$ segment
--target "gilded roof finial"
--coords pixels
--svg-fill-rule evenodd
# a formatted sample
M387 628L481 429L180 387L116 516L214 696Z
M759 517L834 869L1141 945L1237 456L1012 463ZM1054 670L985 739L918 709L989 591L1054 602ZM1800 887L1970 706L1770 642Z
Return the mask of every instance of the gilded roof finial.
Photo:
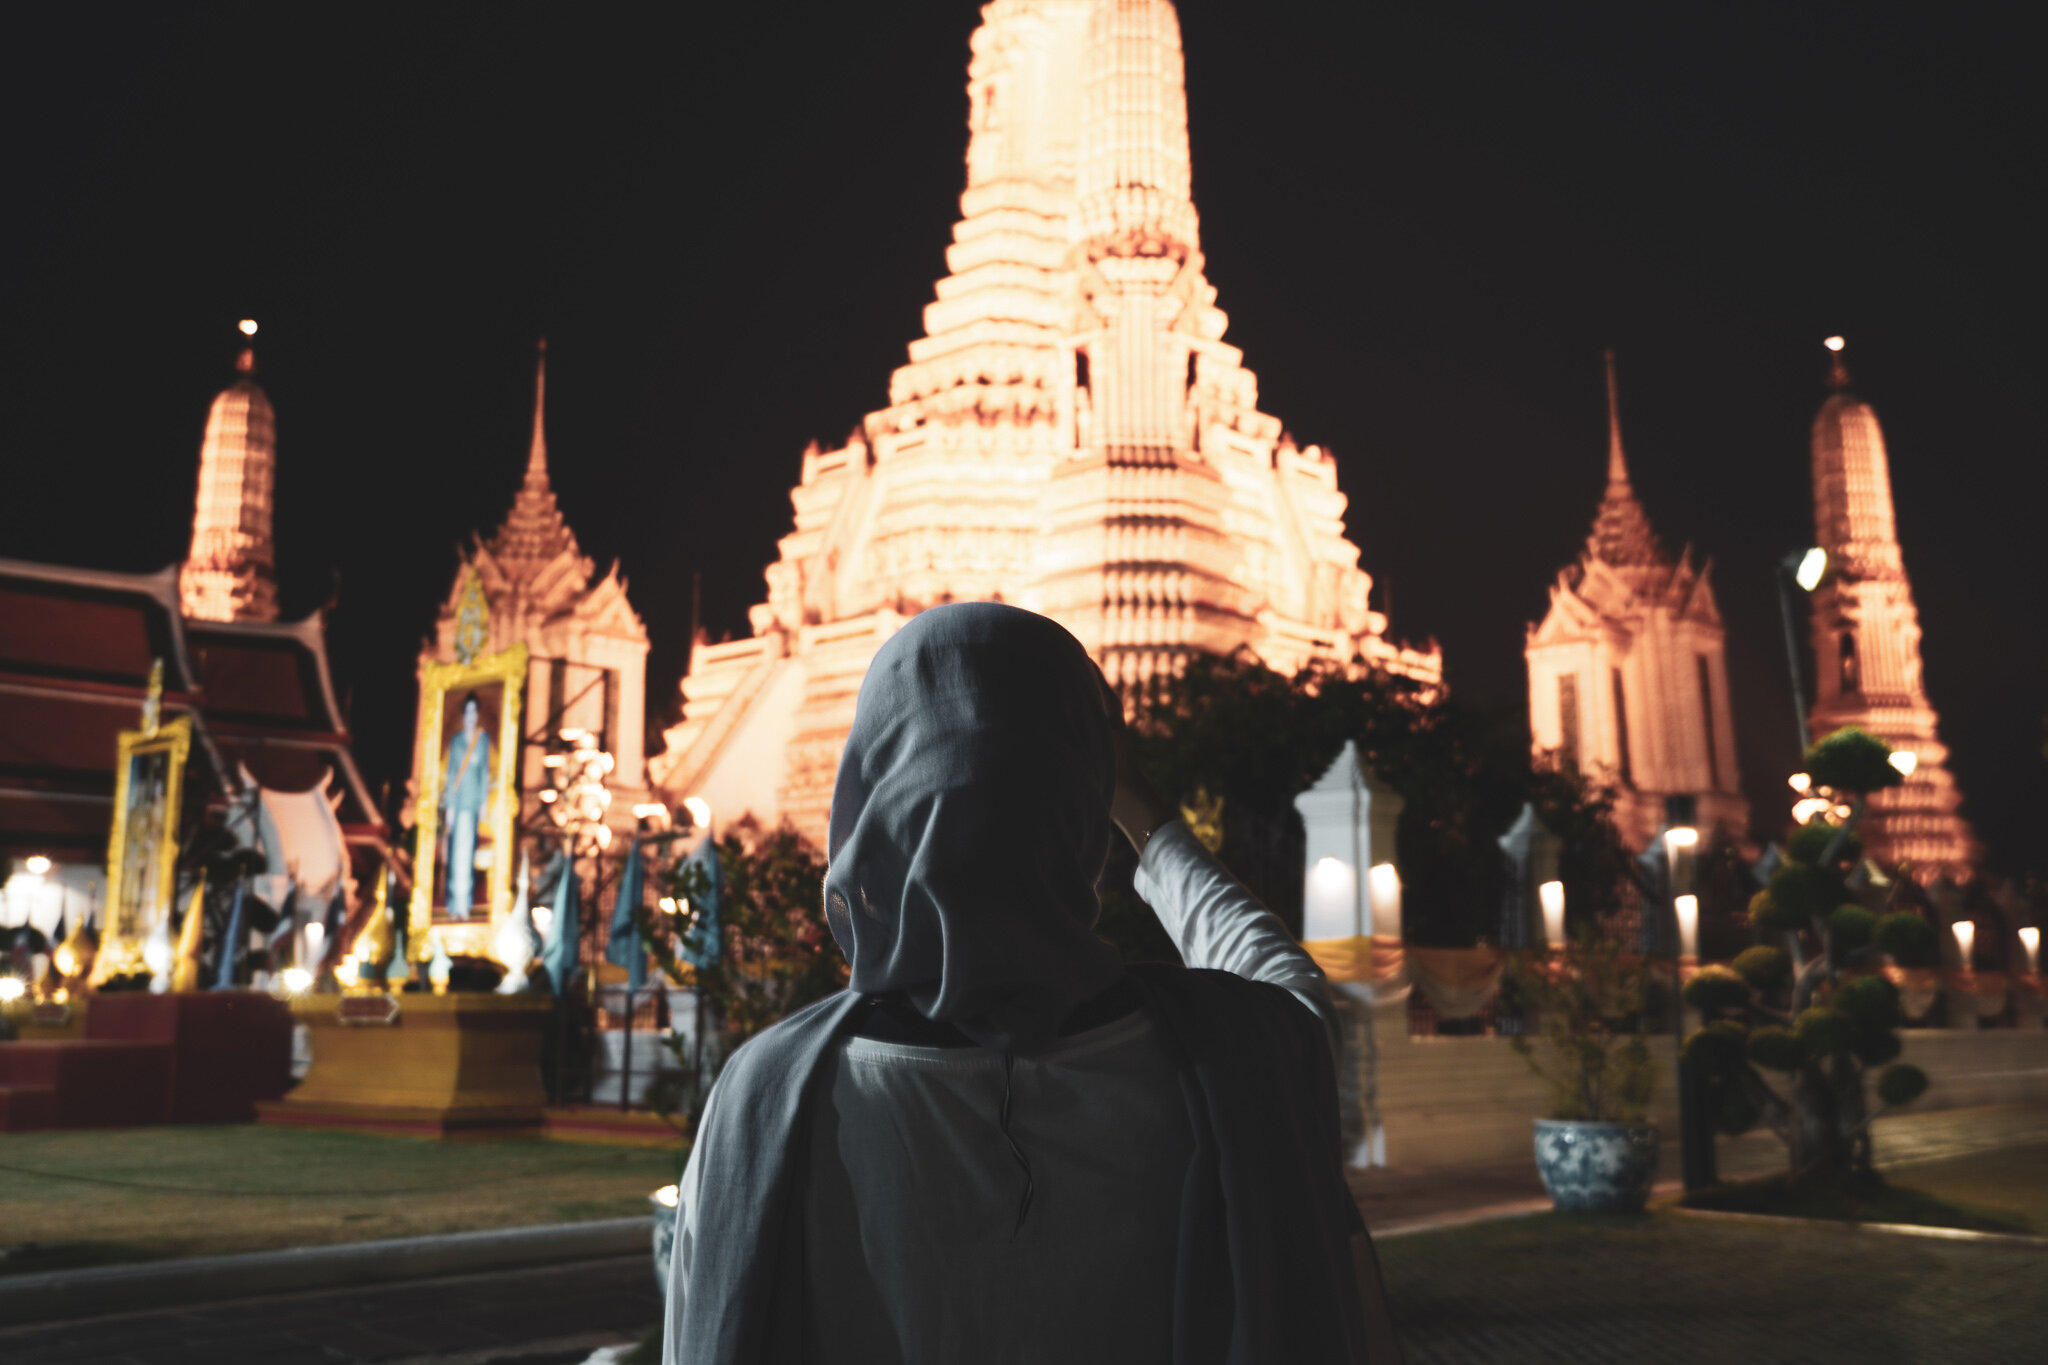
M547 482L547 454L544 429L546 341L544 336L539 339L536 379L535 404L528 465L525 480L529 486L545 486Z
M1843 355L1846 339L1838 334L1825 338L1824 345L1831 354L1829 382L1831 388L1837 392L1846 391L1850 384L1850 377Z
M1608 479L1610 484L1628 484L1629 478L1623 448L1619 415L1615 354L1613 347L1605 349L1605 360L1609 426L1609 454Z

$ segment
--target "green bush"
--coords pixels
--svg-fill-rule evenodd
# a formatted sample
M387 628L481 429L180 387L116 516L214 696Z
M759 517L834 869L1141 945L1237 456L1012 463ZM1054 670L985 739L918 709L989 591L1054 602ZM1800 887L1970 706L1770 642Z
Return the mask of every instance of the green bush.
M1804 1061L1805 1049L1798 1035L1788 1028L1777 1025L1766 1025L1752 1031L1748 1036L1746 1050L1748 1058L1758 1065L1772 1070L1788 1072L1795 1070Z
M1853 1023L1847 1015L1837 1010L1824 1007L1812 1007L1800 1012L1794 1022L1794 1029L1809 1055L1818 1057L1848 1050L1854 1034Z
M1887 744L1857 727L1850 726L1839 729L1816 742L1806 753L1806 769L1816 783L1843 792L1866 793L1901 784L1904 776L1890 764L1891 749Z
M1845 952L1853 952L1867 945L1873 932L1876 918L1866 907L1852 903L1846 903L1837 907L1828 917L1830 935L1836 949Z
M1783 949L1767 945L1757 945L1744 950L1733 959L1732 967L1755 991L1768 992L1783 985L1791 979L1791 960Z
M1711 1013L1726 1009L1735 1009L1750 1002L1750 987L1734 969L1717 964L1710 964L1701 967L1691 981L1685 985L1683 995L1686 1003L1702 1013Z
M1885 1104L1895 1106L1907 1104L1925 1092L1929 1083L1926 1073L1918 1067L1911 1064L1899 1063L1886 1068L1878 1081L1878 1094Z
M1882 975L1871 974L1853 978L1842 984L1835 992L1833 1006L1851 1017L1860 1031L1876 1031L1894 1028L1903 1022L1903 1012L1898 991L1891 981Z
M1828 848L1841 833L1841 827L1816 819L1800 827L1787 842L1787 855L1789 860L1819 866ZM1861 838L1853 833L1848 835L1836 853L1836 861L1848 860L1852 862L1860 856L1863 846Z
M1876 1030L1858 1030L1851 1048L1860 1062L1867 1066L1879 1066L1896 1058L1902 1050L1902 1043L1897 1033L1889 1029Z
M1789 863L1774 871L1767 888L1771 906L1770 923L1759 925L1771 931L1796 932L1805 928L1821 914L1827 902L1823 898L1817 870L1807 864Z
M1933 926L1915 911L1901 910L1878 917L1873 932L1874 944L1901 966L1917 967L1935 965L1937 957L1937 936Z
M1686 1040L1684 1046L1684 1058L1703 1073L1710 1076L1722 1076L1734 1072L1742 1060L1747 1032L1741 1024L1730 1021L1713 1021L1695 1030Z

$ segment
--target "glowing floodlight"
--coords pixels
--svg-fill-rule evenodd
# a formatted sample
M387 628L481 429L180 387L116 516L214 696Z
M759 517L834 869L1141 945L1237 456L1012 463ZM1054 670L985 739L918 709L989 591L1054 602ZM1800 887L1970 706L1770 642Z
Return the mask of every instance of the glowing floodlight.
M1402 920L1402 884L1397 868L1391 863L1378 863L1371 868L1368 875L1369 901L1373 915L1371 928L1374 935L1382 937L1398 937Z
M2018 929L2018 935L2026 954L2029 975L2039 975L2039 952L2041 932L2039 928L2030 926Z
M1793 791L1804 794L1810 791L1812 786L1812 778L1808 773L1800 772L1791 775L1788 779L1788 784Z
M39 876L47 874L53 868L51 859L43 855L31 855L24 861L25 870L30 874Z
M1839 353L1845 348L1845 338L1839 335L1826 337L1823 345L1832 352Z
M679 1189L677 1185L671 1184L656 1191L652 1196L656 1202L667 1208L673 1208L677 1206L679 1199Z
M1888 757L1888 761L1901 775L1909 777L1914 773L1917 767L1917 754L1908 750L1893 750Z
M288 995L300 995L310 990L314 983L313 973L302 967L288 967L281 974L282 985Z
M1564 940L1565 888L1561 881L1553 880L1541 883L1537 889L1544 930L1546 945L1552 948L1562 947Z
M1973 921L1961 920L1952 925L1952 932L1955 938L1960 952L1961 964L1965 971L1971 968L1976 927Z
M1819 585L1826 572L1829 557L1822 547L1812 547L1805 552L1795 572L1795 580L1802 590L1811 592Z
M1679 930L1681 955L1688 958L1697 956L1697 937L1699 910L1698 896L1688 894L1675 897L1674 907Z
M19 977L9 976L0 976L0 1002L12 1002L21 999L26 992L26 985Z
M258 324L256 320L246 318L239 321L238 329L242 335L252 337L258 332Z
M1321 857L1309 870L1304 905L1305 937L1320 939L1347 938L1359 933L1356 874L1351 864L1335 856Z
M701 797L694 796L684 799L683 806L690 815L694 828L708 828L711 821L711 809L707 801Z

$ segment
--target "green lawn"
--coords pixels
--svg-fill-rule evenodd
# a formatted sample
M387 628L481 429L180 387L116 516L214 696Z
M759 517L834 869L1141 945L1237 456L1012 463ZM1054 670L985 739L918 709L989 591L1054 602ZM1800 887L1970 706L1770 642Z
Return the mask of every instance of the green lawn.
M532 1139L444 1142L250 1126L155 1128L0 1135L0 1273L20 1273L82 1264L235 1252L644 1214L647 1194L675 1179L676 1156L668 1151L576 1145Z

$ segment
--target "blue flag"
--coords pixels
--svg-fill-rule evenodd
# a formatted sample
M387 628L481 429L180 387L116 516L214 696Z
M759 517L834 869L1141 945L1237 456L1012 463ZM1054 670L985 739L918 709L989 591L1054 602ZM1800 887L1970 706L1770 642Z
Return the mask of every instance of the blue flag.
M618 887L606 951L606 960L629 969L628 990L638 991L645 983L647 955L642 944L636 916L641 907L644 876L640 843L636 838L630 842L628 854Z
M562 855L555 891L553 915L543 953L543 961L552 989L558 997L566 994L568 985L577 965L580 936L580 890L572 859Z
M243 925L244 894L247 878L238 878L233 896L228 924L223 936L214 989L225 990L232 989L240 942L245 936Z
M681 957L694 966L703 967L717 963L721 954L722 936L720 918L720 903L722 891L722 873L713 836L708 832L686 864L702 870L708 883L706 889L692 900L693 927L684 939Z

